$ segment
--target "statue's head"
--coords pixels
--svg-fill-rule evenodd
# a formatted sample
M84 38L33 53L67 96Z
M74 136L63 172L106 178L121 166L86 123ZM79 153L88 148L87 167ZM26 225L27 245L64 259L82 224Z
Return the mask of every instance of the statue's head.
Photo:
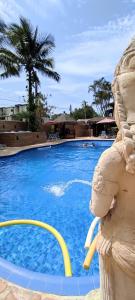
M124 123L125 124L129 125L135 124L135 38L130 44L128 48L125 51L121 59L116 68L114 81L112 85L113 95L114 93L115 105L115 117L117 125L120 130Z
M123 154L125 158L126 164L126 171L132 174L135 174L135 39L133 39L129 46L125 51L121 59L116 68L115 73L115 77L112 86L115 102L115 118L119 131L116 141L123 140Z

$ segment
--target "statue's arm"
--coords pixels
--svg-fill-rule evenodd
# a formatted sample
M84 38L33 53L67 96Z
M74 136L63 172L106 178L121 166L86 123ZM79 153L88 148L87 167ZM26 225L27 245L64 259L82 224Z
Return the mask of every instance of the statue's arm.
M93 214L101 218L107 215L108 212L112 207L115 196L117 202L117 194L119 190L119 179L121 168L121 157L119 153L112 147L111 148L107 150L102 154L97 166L96 166L93 178L92 187L92 194L90 204L90 208Z

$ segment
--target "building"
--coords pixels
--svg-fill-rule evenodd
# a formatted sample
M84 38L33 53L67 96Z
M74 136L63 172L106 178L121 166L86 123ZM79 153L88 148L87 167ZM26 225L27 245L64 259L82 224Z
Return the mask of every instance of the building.
M60 138L74 138L75 136L75 124L77 123L76 120L75 120L68 115L66 114L62 114L59 116L54 120L50 120L47 122L46 122L44 126L45 130L48 134L49 137L49 133L57 133Z
M14 115L18 114L19 113L26 112L27 110L27 104L17 104L17 105L9 107L0 107L0 120L3 120L10 121L14 120Z
M117 129L115 121L113 117L105 117L97 116L99 117L95 117L88 119L77 120L78 124L85 125L85 126L87 125L89 129L89 135L92 136L98 136L102 135L102 132L104 132L109 136L113 135L114 132L117 132Z

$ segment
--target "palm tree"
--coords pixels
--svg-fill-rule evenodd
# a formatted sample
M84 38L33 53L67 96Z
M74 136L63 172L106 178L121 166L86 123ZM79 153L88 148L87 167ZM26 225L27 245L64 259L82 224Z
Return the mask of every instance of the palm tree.
M60 75L54 70L54 61L50 54L55 47L54 38L50 34L44 37L40 37L38 31L38 26L34 29L28 20L22 17L20 19L20 24L13 23L4 29L3 35L7 42L5 47L0 47L0 66L4 69L0 77L2 78L6 78L13 75L20 76L20 73L24 70L26 74L27 85L28 95L28 109L30 113L30 118L29 122L31 130L35 130L35 110L34 95L33 88L35 83L35 91L40 82L38 75L38 71L43 75L44 75L57 81L57 83L60 79Z
M8 57L4 55L3 55L2 59L0 56L0 66L3 70L4 71L1 75L1 79L2 77L3 79L13 75L15 76L16 74L17 76L19 75L17 66L15 62L13 62L13 59L10 54L10 57ZM1 47L4 47L4 44L8 43L7 32L7 28L8 28L6 24L1 20L0 21L0 49L4 49Z
M100 78L102 79L96 80L93 83L93 84L88 87L88 92L92 92L93 94L94 101L91 103L96 106L97 110L101 116L102 115L105 116L106 112L107 109L113 96L112 94L111 87L111 83L107 81L106 81L104 77Z

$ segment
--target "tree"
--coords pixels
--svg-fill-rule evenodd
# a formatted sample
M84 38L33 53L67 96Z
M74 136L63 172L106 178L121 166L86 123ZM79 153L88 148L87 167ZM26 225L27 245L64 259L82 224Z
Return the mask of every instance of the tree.
M16 120L22 121L23 119L28 122L29 121L30 113L27 111L22 111L24 112L20 112L18 113L13 115L13 119Z
M37 93L37 88L40 84L40 81L37 72L40 72L41 74L53 79L58 82L60 80L60 76L54 69L54 62L53 58L49 56L51 52L55 47L54 38L50 34L44 37L40 37L38 33L38 26L34 29L28 20L22 17L21 16L19 24L13 23L6 27L4 31L1 30L1 33L7 42L5 47L0 47L0 65L4 70L0 77L3 79L13 75L16 76L20 76L21 71L24 70L26 74L27 85L28 97L28 111L30 112L29 123L31 131L36 129L35 119L36 121L36 108L35 97Z
M71 116L72 114L72 105L70 103L69 110Z
M35 101L35 105L36 111L35 109L36 117L36 121L37 129L40 129L42 123L42 119L46 117L46 118L50 118L50 115L52 111L53 108L54 110L54 106L52 106L48 105L47 96L42 94L43 93L38 93L36 96ZM24 118L28 123L29 121L29 120L31 112L30 112L28 110L14 114L14 119L22 121Z
M97 116L97 114L91 106L89 105L88 104L85 100L84 102L83 100L81 108L75 108L75 109L72 113L72 117L77 120L78 119L82 119L91 118Z
M114 114L114 102L113 102L109 103L109 104L105 113L105 116L113 116Z
M50 118L51 113L52 111L55 107L48 104L47 97L48 96L41 94L43 93L37 93L35 102L36 108L36 115L37 125L40 129L40 127L42 123L42 119L45 118Z
M87 109L88 103L84 100L82 103L82 107L84 111L85 120L87 117Z
M42 123L42 118L45 117L46 117L46 115L45 106L47 102L47 98L44 94L43 96L42 93L36 93L35 100L35 107L36 115L36 119L37 125L36 123L37 128L41 128L40 127Z
M51 117L51 120L55 120L57 117L61 116L61 113L56 114L58 113L53 113Z
M93 83L93 84L88 87L88 92L92 92L93 93L94 101L91 103L96 106L97 110L100 115L105 116L107 108L109 107L110 102L111 102L113 97L111 89L111 83L107 81L106 81L104 77L100 78L102 79L96 80Z

